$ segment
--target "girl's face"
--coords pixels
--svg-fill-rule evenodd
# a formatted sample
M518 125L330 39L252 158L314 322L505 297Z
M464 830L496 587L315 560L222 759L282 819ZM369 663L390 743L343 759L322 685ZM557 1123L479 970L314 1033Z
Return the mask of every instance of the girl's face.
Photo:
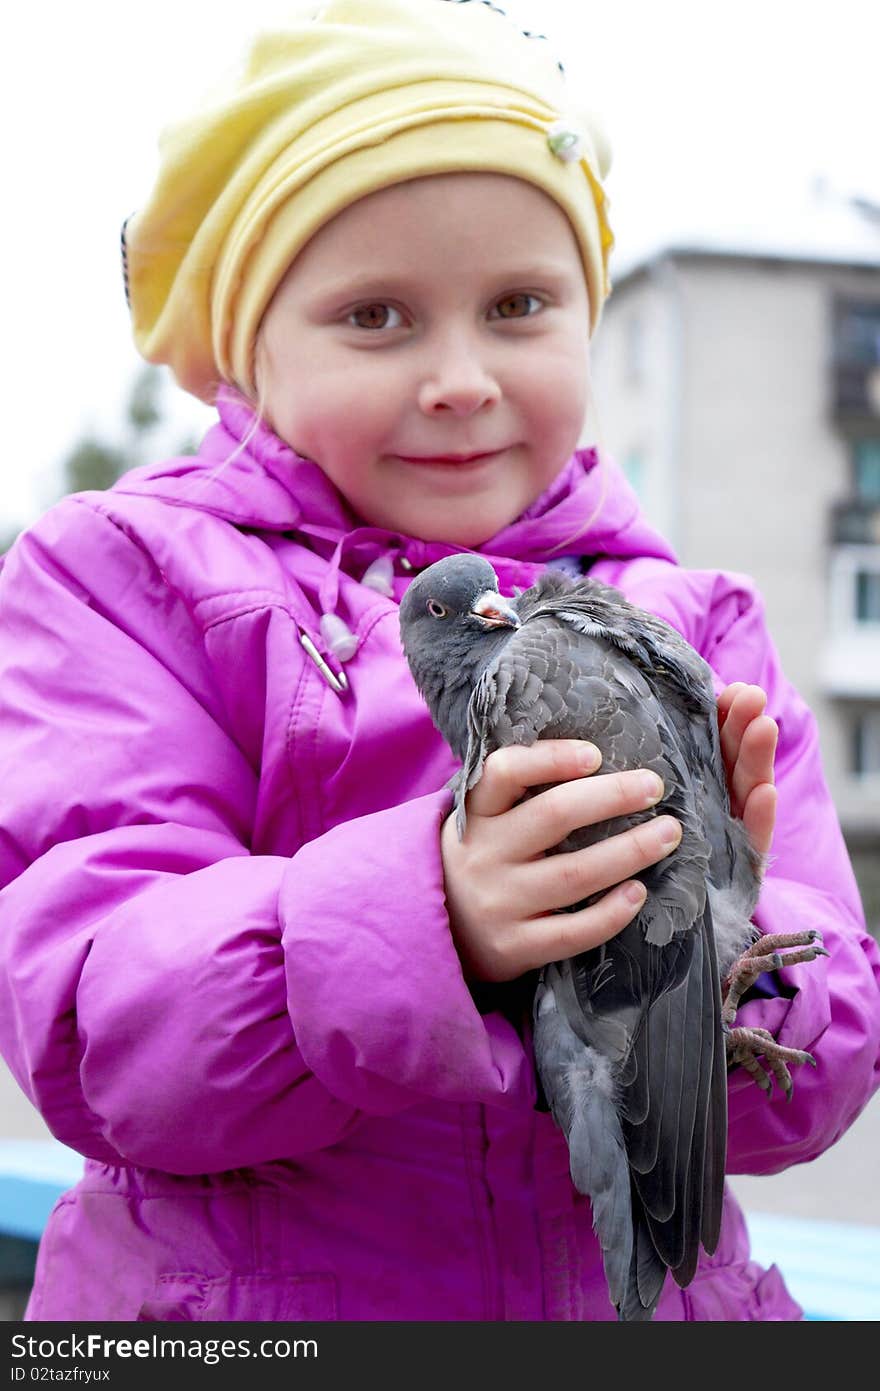
M567 217L552 199L525 181L499 174L458 173L425 177L375 192L346 208L314 236L296 258L263 317L257 351L257 381L268 423L296 452L318 463L364 522L412 536L475 548L513 521L547 488L576 447L586 411L589 375L587 291L577 244Z

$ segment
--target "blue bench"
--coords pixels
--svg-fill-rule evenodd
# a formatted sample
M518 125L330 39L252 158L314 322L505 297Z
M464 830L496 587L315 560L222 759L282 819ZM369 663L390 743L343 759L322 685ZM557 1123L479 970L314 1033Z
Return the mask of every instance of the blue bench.
M33 1140L7 1139L0 1141L0 1234L38 1241L54 1203L61 1194L77 1182L82 1173L83 1159L81 1155L57 1142Z
M781 1271L794 1298L798 1300L810 1320L880 1321L880 1227L803 1219L756 1212L747 1213L754 1258L766 1267L774 1263ZM50 1141L0 1140L0 1237L37 1243L56 1199L79 1179L82 1169L82 1156L60 1144Z
M799 1302L809 1320L880 1321L880 1227L795 1217L750 1211L746 1213L754 1259L766 1266L774 1264L779 1268L793 1297Z

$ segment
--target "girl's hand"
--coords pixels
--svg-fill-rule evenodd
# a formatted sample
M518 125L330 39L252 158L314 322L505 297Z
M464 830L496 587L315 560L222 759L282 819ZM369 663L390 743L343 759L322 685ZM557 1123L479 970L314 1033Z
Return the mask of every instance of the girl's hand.
M762 854L769 853L775 822L777 793L774 784L774 759L778 737L778 727L773 719L763 713L766 705L766 693L758 686L737 682L726 687L717 699L722 753L726 770L733 814L743 820L754 848Z
M532 969L601 945L628 924L645 901L645 887L630 877L665 857L681 840L681 826L673 816L661 816L582 850L545 855L575 829L655 806L663 791L661 780L647 770L592 776L600 764L599 751L581 740L541 740L529 747L513 746L492 752L485 762L480 780L466 797L467 829L459 841L453 813L440 830L449 921L466 979L498 982L513 979ZM554 912L607 889L597 903L573 913ZM547 783L558 784L520 803L525 789Z

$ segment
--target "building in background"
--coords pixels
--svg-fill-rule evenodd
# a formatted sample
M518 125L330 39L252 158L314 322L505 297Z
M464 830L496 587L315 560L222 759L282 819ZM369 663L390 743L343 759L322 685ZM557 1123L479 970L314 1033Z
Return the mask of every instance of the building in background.
M594 349L592 434L623 466L652 520L672 541L684 565L741 570L754 576L766 600L769 622L787 674L818 716L826 771L857 871L871 927L880 933L880 208L865 201L835 198L818 185L800 216L764 235L684 239L619 266Z

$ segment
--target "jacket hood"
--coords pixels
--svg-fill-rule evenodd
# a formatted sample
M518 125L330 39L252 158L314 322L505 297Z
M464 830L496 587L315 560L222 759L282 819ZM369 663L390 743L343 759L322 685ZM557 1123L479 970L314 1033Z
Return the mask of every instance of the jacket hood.
M299 455L256 418L252 405L231 389L223 389L218 398L219 421L205 436L198 453L133 470L115 484L115 492L148 494L173 504L207 512L249 529L299 533L339 543L345 537L403 550L415 569L460 548L363 525L319 466ZM629 484L609 457L591 448L576 451L550 486L518 519L479 547L483 554L539 564L570 555L626 557L647 555L670 560L676 559L668 543L649 525Z

